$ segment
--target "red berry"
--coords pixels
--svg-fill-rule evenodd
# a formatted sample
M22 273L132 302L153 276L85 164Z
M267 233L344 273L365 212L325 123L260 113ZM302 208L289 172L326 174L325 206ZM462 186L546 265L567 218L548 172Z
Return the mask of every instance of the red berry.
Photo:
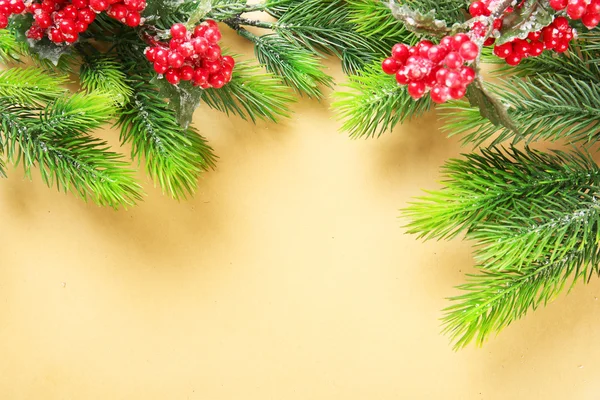
M569 42L564 40L560 40L554 48L555 51L559 53L562 53L568 50L569 46Z
M209 27L206 31L205 30L204 36L208 41L210 43L214 44L218 43L221 39L221 34L218 28Z
M427 58L436 64L440 62L445 58L448 53L448 49L446 47L433 45L435 46L430 47L427 54Z
M44 30L42 29L38 26L32 25L30 29L27 31L26 35L27 37L35 40L39 40L43 39L44 35Z
M509 56L513 53L513 47L511 42L508 42L501 45L499 45L495 46L493 52L496 56L501 58L505 58Z
M458 53L456 52L450 52L446 57L444 61L447 67L451 69L457 69L461 67L463 65L464 61L463 57Z
M444 86L439 86L439 85L433 87L430 92L430 96L432 100L436 103L443 103L447 101L450 97L449 88Z
M436 81L441 85L445 85L445 84L449 70L444 68L441 68L437 71L436 76Z
M155 62L153 66L154 69L156 73L160 74L164 74L168 69L168 66L165 64L160 64L156 62Z
M513 53L511 54L505 58L505 60L508 65L515 66L519 64L521 62L522 58L521 56L515 53Z
M532 41L536 41L540 39L541 37L541 31L536 31L538 32L530 32L527 37L528 39Z
M175 39L185 39L187 32L185 25L181 23L178 23L173 25L170 29L171 37Z
M222 64L218 61L212 61L204 60L202 64L203 68L204 68L212 75L218 73L222 68Z
M455 51L459 51L462 45L468 41L470 41L469 37L465 34L463 33L458 33L452 37L452 49Z
M159 48L155 51L154 57L154 61L156 64L165 65L165 67L168 63L168 58L169 54L167 50L160 48Z
M61 10L64 14L65 18L72 20L77 20L78 10L74 5L68 5Z
M75 31L75 25L72 19L64 19L59 22L58 26L62 33L70 35L74 33Z
M225 85L226 81L225 77L220 73L216 73L218 74L211 75L208 82L212 87L217 89L221 88Z
M399 44L395 44L392 48L391 56L396 60L401 63L404 64L407 58L408 58L408 54L409 50L407 46L401 43L397 43Z
M475 71L470 67L465 66L461 68L460 72L462 79L466 86L467 85L468 85L474 81L476 76Z
M460 48L459 53L465 60L470 61L475 60L479 54L479 47L473 42L469 40L463 43Z
M531 45L526 40L516 39L513 42L513 52L523 58L528 56L531 49Z
M222 62L224 66L227 65L228 65L233 69L235 65L235 61L233 57L227 55L222 57Z
M79 9L82 9L88 6L89 5L89 1L87 0L72 0L72 5Z
M39 13L34 14L34 19L37 24L40 28L45 29L49 28L52 24L52 19L48 13L43 12L39 12Z
M391 58L386 58L382 63L382 68L383 72L389 75L392 75L396 73L401 67L400 63L393 58L389 57Z
M194 47L192 43L187 41L178 45L177 50L184 58L188 58L194 55Z
M144 51L144 55L145 55L148 61L152 62L155 60L155 56L156 52L158 49L157 47L147 47Z
M455 71L449 71L447 72L445 81L443 82L443 86L446 86L450 88L455 88L463 86L463 81L462 77L460 73Z
M483 45L487 47L488 46L490 46L494 44L495 43L495 39L494 37L490 37L485 40Z
M588 13L582 17L582 23L587 27L585 28L591 29L595 28L600 22L600 14L596 13L594 14L590 14Z
M204 34L208 28L208 26L204 25L198 25L194 28L193 37L204 37Z
M556 17L554 20L552 25L557 29L564 32L570 28L569 21L564 17Z
M62 34L59 29L55 28L51 28L48 34L49 39L54 42L57 43L63 42L64 39Z
M175 68L180 68L183 64L185 60L183 56L177 52L174 51L169 53L168 58L168 63L170 67Z
M411 56L415 56L418 55L419 51L417 47L415 46L408 48L408 53L409 59Z
M396 74L396 80L398 84L404 85L409 84L410 80L408 77L408 68L406 67L402 67Z
M413 99L417 99L422 98L426 91L426 87L425 83L421 82L410 82L408 85L407 90L409 94Z
M125 22L127 26L132 27L136 27L140 25L141 21L141 16L139 12L137 11L130 11L127 15L126 20Z
M166 71L165 75L165 79L170 83L174 85L177 85L180 81L181 80L180 75L178 71L174 69L170 69Z
M208 70L207 70L203 68L195 68L194 71L192 79L193 79L193 84L196 85L200 85L205 84L208 82L209 74Z
M586 10L586 14L600 14L600 1L598 0L592 0L592 2L587 6Z
M22 0L10 0L9 5L10 3L12 13L17 14L21 14L24 10L25 12L25 5Z
M207 51L209 47L208 41L205 38L201 37L197 37L192 40L192 45L193 43L195 53L201 56L203 56Z
M418 51L420 56L427 59L427 55L429 50L433 45L432 41L426 40L422 40L417 46Z
M85 8L78 11L78 20L80 20L88 24L90 24L95 20L96 14L89 8Z
M189 65L185 65L181 67L179 72L181 80L188 81L192 79L194 73L194 69L190 66Z
M221 56L221 48L217 45L210 45L206 51L204 57L209 61L214 61L218 60Z
M465 96L466 92L466 88L464 87L458 87L456 88L451 88L449 92L449 94L450 98L458 100L459 99Z
M0 29L3 29L7 27L9 22L7 15L3 14L0 14Z
M563 9L567 7L568 1L569 0L550 0L549 3L552 8L557 11L563 10Z
M490 11L488 7L481 1L474 1L469 7L469 12L471 16L475 17L484 16L488 16L490 15Z
M108 9L107 14L111 17L122 22L124 22L125 21L128 14L128 10L126 6L121 3L117 3L113 5Z
M94 10L98 12L105 11L108 7L109 5L107 0L90 0L90 7Z
M530 47L529 54L534 57L538 56L542 54L545 48L543 43L539 41L534 41L530 43Z
M65 42L69 43L73 43L78 39L78 35L76 34L63 34L63 38Z
M571 0L567 6L566 11L570 18L574 20L580 19L585 13L586 11L586 5L584 0Z
M440 42L440 46L442 46L448 49L448 51L451 51L453 47L453 38L449 36L445 36Z
M496 30L501 30L503 25L503 19L501 18L497 18L499 19L495 19L493 23L493 28Z

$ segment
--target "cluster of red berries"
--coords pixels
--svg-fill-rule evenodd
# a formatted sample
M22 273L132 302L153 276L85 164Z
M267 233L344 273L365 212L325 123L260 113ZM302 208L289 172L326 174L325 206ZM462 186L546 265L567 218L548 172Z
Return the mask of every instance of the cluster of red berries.
M188 32L185 26L179 23L172 26L170 30L171 36L169 43L155 42L155 46L146 48L145 53L147 59L153 63L154 69L158 74L164 74L166 80L175 86L181 81L191 81L194 86L199 86L203 88L221 88L231 80L235 63L233 57L221 55L221 49L217 43L221 38L221 34L216 22L212 20L207 20L194 28L193 32Z
M491 0L478 0L471 3L469 7L469 12L472 17L487 17L491 16L491 11L489 7L491 3ZM488 29L485 23L481 21L476 21L473 25L471 30L472 34L478 37L482 37L486 35ZM493 20L493 30L499 31L502 27L504 17L502 16ZM484 46L488 46L494 43L494 37L490 37L484 42ZM512 8L509 7L506 11L506 13L513 12Z
M570 19L575 20L581 19L582 23L589 29L594 28L600 24L600 0L549 0L549 4L554 10L559 11L565 10Z
M440 44L436 45L429 41L423 40L415 46L409 47L400 43L393 46L391 56L383 61L382 68L384 72L391 75L395 74L397 82L402 85L407 85L408 94L414 99L418 99L424 96L428 91L432 100L437 103L443 103L451 99L459 99L465 95L467 86L475 80L475 71L464 63L474 61L479 56L479 48L466 34L460 33L453 36L448 36L442 39Z
M19 14L25 11L26 7L23 0L0 0L0 29L4 29L8 26L9 18L12 14Z
M531 56L539 56L545 50L553 50L559 53L565 52L568 49L570 41L574 39L574 33L568 21L565 17L557 17L551 24L536 32L530 32L526 39L515 39L510 42L495 46L494 50L494 54L499 57L504 59L510 65L518 65L523 58Z
M146 0L42 0L41 2L31 3L24 11L32 14L34 20L26 34L30 39L41 40L45 35L54 43L74 43L78 38L80 33L85 32L90 24L95 20L96 14L108 10L108 15L132 27L140 25L141 21L140 12L146 7ZM12 2L18 0L8 0Z

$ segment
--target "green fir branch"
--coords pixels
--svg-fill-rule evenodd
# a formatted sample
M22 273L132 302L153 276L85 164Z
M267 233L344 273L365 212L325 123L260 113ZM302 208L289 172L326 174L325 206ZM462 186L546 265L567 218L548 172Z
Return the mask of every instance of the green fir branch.
M508 106L508 115L519 130L520 135L508 128L494 125L463 101L453 102L444 105L445 129L452 135L463 135L462 141L477 146L494 137L493 145L509 139L514 143L522 141L528 144L535 141L544 140L554 141L564 139L570 142L594 142L599 134L600 124L600 87L594 82L580 80L573 77L551 76L544 76L527 79L510 79L492 90L497 97Z
M3 29L5 30L0 30L0 62L7 63L17 61L19 61L21 56L23 55L23 51L22 47L16 39L14 33L7 29Z
M254 122L259 119L270 120L276 123L279 117L289 117L290 112L289 107L295 100L288 87L281 84L281 81L272 74L263 72L260 67L252 64L247 61L237 61L234 70L231 82L219 89L207 89L202 91L202 101L211 107L229 114L237 115L245 119L249 119ZM239 56L233 56L238 60Z
M425 98L415 102L408 94L405 87L398 85L394 77L384 74L378 62L366 68L363 74L349 77L349 82L342 85L347 90L334 93L335 101L332 105L339 119L343 120L342 130L348 132L352 138L365 137L378 137L387 131L391 131L396 125L421 114L429 109L431 105L429 98Z
M177 119L173 111L169 109L153 86L146 81L149 77L131 77L131 84L134 92L130 100L123 108L118 123L121 128L121 141L132 143L132 158L140 160L144 158L146 170L156 184L159 184L163 191L176 199L182 199L195 192L200 174L210 168L214 167L215 157L205 140L194 130L190 128L184 129L178 124Z
M88 135L89 131L105 122L111 116L101 107L95 107L90 104L96 102L107 102L101 95L92 95L86 100L82 99L83 95L79 94L70 99L60 99L45 108L17 105L6 98L0 98L0 129L5 138L4 145L8 160L15 164L22 163L26 176L30 177L32 169L37 166L40 172L43 182L50 187L55 186L61 191L73 193L84 200L90 199L100 206L109 206L114 208L132 206L141 198L141 189L134 179L133 174L120 154L110 151L106 143ZM90 102L88 108L77 108L86 102Z
M122 70L122 66L114 56L110 55L98 55L96 56L89 56L85 58L81 65L80 74L80 80L82 88L89 92L98 92L107 93L116 104L122 106L129 99L133 92L131 88L127 83L125 74Z
M373 37L378 40L391 39L395 41L410 44L416 43L420 38L412 32L408 31L401 22L393 18L390 10L384 1L360 0L347 0L347 5L349 12L349 21L355 25L357 33L369 37Z
M301 94L305 94L311 97L322 98L321 85L328 87L332 87L332 78L323 72L323 68L319 60L315 54L299 46L294 45L277 34L269 34L261 36L257 36L243 28L238 27L237 32L242 36L252 41L255 45L255 54L258 60L268 71L277 75L288 85L294 88Z
M38 68L31 67L27 68L22 68L15 67L0 72L0 97L5 98L10 98L14 103L24 105L41 105L65 95L66 89L60 86L68 82L68 78L63 75L52 74Z

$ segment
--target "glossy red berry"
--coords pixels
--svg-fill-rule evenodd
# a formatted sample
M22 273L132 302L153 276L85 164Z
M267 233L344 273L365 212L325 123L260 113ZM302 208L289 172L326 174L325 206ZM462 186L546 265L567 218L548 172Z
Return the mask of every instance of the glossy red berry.
M557 11L560 11L567 7L568 1L569 0L550 0L549 3L552 8Z
M166 64L160 64L155 62L153 66L154 69L156 73L160 74L164 74L168 69L168 65Z
M594 28L600 24L600 14L597 13L593 14L588 13L583 16L581 20L585 27L592 30Z
M444 61L446 66L451 69L455 69L459 68L464 64L464 60L462 56L459 53L455 52L450 52L446 57Z
M469 12L471 16L475 17L484 16L488 16L490 15L490 11L488 7L481 1L474 1L469 7Z
M449 94L450 98L457 100L460 99L466 95L466 88L461 86L461 87L452 88L449 90Z
M98 12L104 11L107 10L109 5L107 0L90 0L89 4L92 9Z
M181 81L182 80L187 81L191 80L193 76L194 70L191 66L187 65L185 65L181 67L179 71Z
M169 53L168 58L167 56L169 66L173 68L180 68L183 64L185 60L185 58L179 53L174 51Z
M165 79L170 83L174 85L176 85L180 82L181 78L179 73L177 70L173 69L168 69L165 74Z
M463 66L460 71L461 76L463 81L466 85L468 85L474 81L476 76L475 72L471 67Z
M446 47L434 45L430 47L428 51L427 56L432 62L436 63L436 64L440 62L445 58L448 53L448 49Z
M400 63L393 58L391 57L384 59L382 63L382 68L383 72L389 75L392 75L396 73L401 67Z
M217 74L211 75L209 78L208 82L213 88L217 89L221 88L226 84L226 80L222 73L218 73Z
M460 48L459 53L465 60L470 61L475 60L479 54L479 47L473 42L469 40L462 44Z
M136 27L140 25L141 21L141 16L139 12L135 11L130 11L127 15L126 20L125 22L127 26L132 27Z
M224 66L227 65L228 65L233 69L235 65L235 61L233 57L227 55L222 57L222 62Z
M508 65L515 66L519 64L521 62L522 58L521 56L515 53L513 53L511 54L505 58L505 60Z
M570 18L574 20L578 20L579 19L585 14L587 5L584 0L571 0L567 6L566 11Z
M194 85L200 85L205 84L208 82L209 74L208 70L207 70L203 68L195 68L194 70L193 77L192 77Z
M450 89L447 87L438 85L433 87L430 92L430 96L432 101L439 104L443 103L449 100L450 96Z
M407 59L409 55L409 50L407 46L401 43L400 43L393 46L392 49L391 55L394 59L403 64Z
M503 43L505 44L495 46L493 51L496 56L501 58L505 58L509 56L513 53L513 49L511 41L507 43Z
M221 39L221 34L218 28L219 27L212 28L214 27L210 27L204 32L204 37L209 43L214 44L218 43Z
M175 39L183 39L186 37L187 31L185 25L181 23L178 23L173 25L170 29L171 37Z
M424 95L426 91L426 87L425 83L421 82L410 82L407 87L407 90L410 96L414 99L418 99L424 96Z

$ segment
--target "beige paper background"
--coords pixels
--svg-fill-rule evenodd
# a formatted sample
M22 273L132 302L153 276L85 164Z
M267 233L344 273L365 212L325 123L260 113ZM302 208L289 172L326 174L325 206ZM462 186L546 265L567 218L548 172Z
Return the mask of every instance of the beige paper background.
M439 331L440 311L473 262L467 243L422 243L403 233L397 211L423 188L433 188L443 161L460 153L459 145L439 131L433 114L399 128L377 140L355 141L340 133L326 102L303 100L296 105L293 118L278 125L260 123L255 126L201 107L194 120L220 157L217 170L204 175L196 198L178 203L160 194L146 180L147 200L129 212L102 209L44 187L37 176L29 183L18 169L0 183L0 399L158 399L247 400L286 399L600 399L600 357L599 284L597 280L516 323L481 349L471 347L456 353ZM107 131L98 133L116 145L117 132ZM236 50L250 51L237 40L227 38ZM329 64L333 74L343 79L334 62Z

